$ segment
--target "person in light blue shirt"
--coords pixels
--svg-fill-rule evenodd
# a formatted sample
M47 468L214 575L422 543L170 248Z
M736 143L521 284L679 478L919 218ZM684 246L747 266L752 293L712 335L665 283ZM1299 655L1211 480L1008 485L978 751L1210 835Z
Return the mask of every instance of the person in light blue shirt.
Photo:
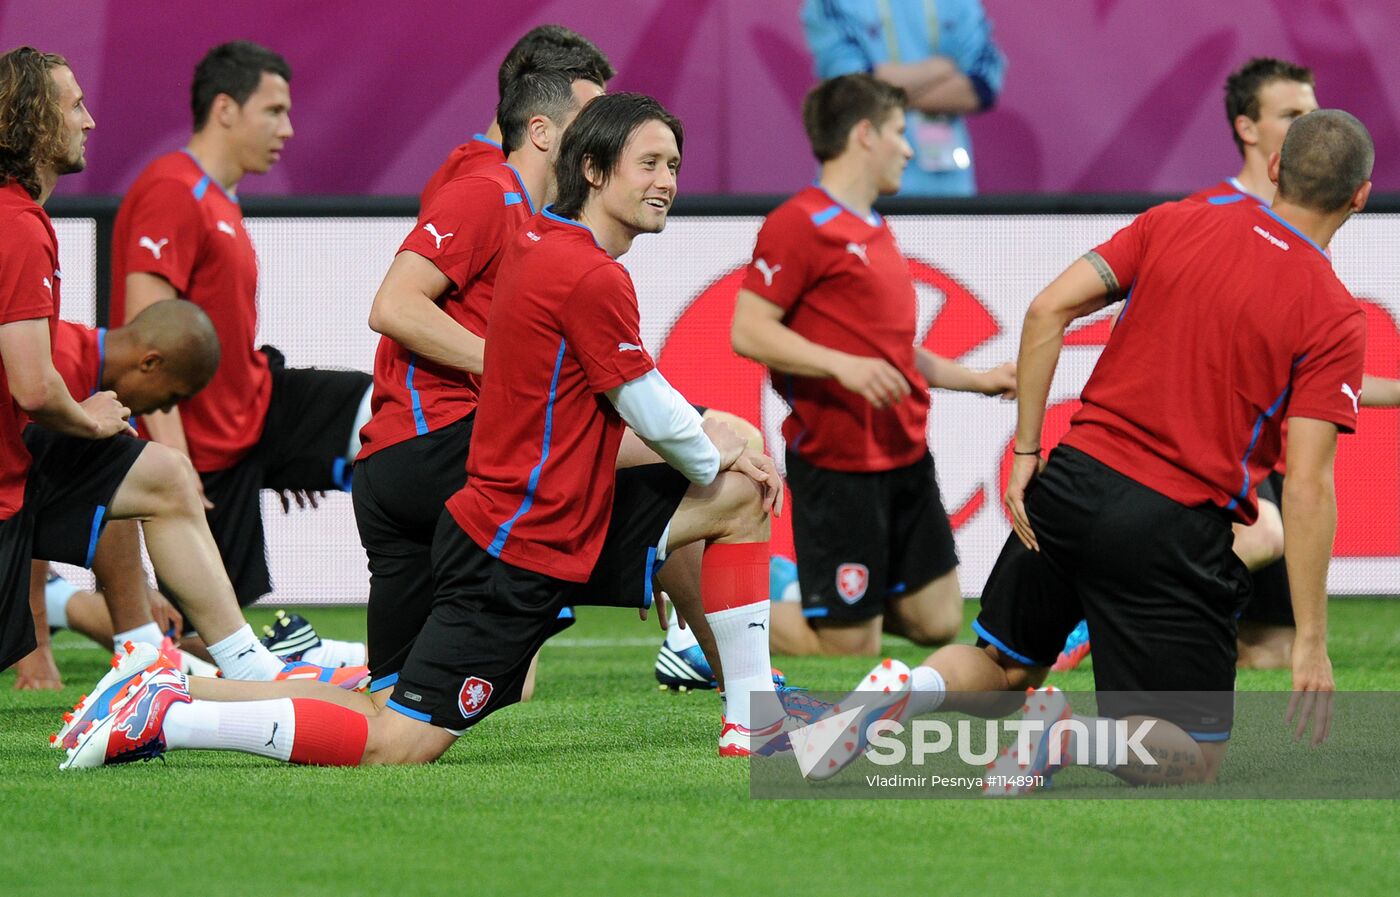
M992 27L979 0L803 0L802 19L806 40L814 57L817 77L823 80L855 72L867 72L907 90L911 101L907 136L916 156L903 175L899 196L970 196L976 192L972 144L964 116L992 108L1002 87L1007 60L992 38Z

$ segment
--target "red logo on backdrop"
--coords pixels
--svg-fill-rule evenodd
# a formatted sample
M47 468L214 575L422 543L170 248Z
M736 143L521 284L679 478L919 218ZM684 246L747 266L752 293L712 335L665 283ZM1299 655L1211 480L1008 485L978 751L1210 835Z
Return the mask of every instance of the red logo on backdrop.
M476 677L468 677L464 683L459 693L458 704L460 712L464 718L470 718L480 713L487 703L493 690L492 685L489 681Z
M866 593L869 582L869 571L865 565L856 563L843 563L836 570L836 587L839 595L847 604L853 604L860 600Z
M747 270L741 267L717 279L701 292L675 323L658 357L658 366L667 379L692 402L733 413L768 430L763 414L765 368L735 354L730 346L730 330L737 293ZM922 346L942 356L957 360L997 335L1001 328L988 308L969 289L945 273L921 261L910 259L907 264L915 282L940 292L945 298L922 341ZM959 530L986 504L986 488L979 486L949 513L953 529ZM794 556L791 531L791 503L787 511L773 521L771 544L774 553Z

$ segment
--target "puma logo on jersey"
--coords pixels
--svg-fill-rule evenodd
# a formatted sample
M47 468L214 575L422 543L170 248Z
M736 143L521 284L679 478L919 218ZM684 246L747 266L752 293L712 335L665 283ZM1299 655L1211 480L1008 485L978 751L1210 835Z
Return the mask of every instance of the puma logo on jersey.
M216 229L230 236L236 236L236 230L231 224L223 220L219 220L216 224Z
M527 231L526 236L530 239L535 242L539 242L542 238L538 235L531 231Z
M633 351L642 352L643 348L639 345L625 342L620 342L617 347L619 352L626 351Z
M857 256L867 266L869 266L869 261L866 252L866 244L860 244L853 242L848 242L845 247L847 252Z
M52 292L52 283L48 277L43 277L43 284L45 288Z
M777 272L781 270L782 265L770 266L766 259L759 258L754 261L754 267L760 272L764 279L766 286L772 286L773 279Z
M168 238L163 238L157 242L146 236L141 236L138 241L138 245L142 248L148 249L156 260L161 259L161 253L165 245L169 242Z
M444 240L453 236L455 232L451 232L444 234L439 234L433 223L429 222L424 225L423 230L428 231L435 241L435 248L440 249Z
M1359 394L1352 389L1349 384L1343 383L1340 391L1350 399L1353 405L1353 409L1354 413L1359 413Z

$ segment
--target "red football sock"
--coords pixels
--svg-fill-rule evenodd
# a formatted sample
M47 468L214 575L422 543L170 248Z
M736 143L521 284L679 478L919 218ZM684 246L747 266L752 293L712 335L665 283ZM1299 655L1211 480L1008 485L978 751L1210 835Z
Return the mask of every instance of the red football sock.
M295 726L290 761L297 764L332 766L358 766L364 754L368 736L368 719L354 710L321 700L293 698L292 702L295 719Z
M706 614L752 604L769 599L769 542L765 541L730 544L709 544L704 551L701 577L702 603Z

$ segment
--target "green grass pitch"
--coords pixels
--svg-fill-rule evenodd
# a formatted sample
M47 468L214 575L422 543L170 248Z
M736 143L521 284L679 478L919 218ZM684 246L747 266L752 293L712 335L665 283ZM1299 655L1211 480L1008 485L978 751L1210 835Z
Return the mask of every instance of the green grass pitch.
M629 613L584 609L579 623L543 651L538 698L490 717L433 766L409 769L303 769L243 755L181 752L145 765L60 774L46 739L65 710L102 674L106 656L74 635L62 634L55 644L67 687L62 694L15 692L13 673L0 674L0 895L432 895L643 895L694 897L728 894L1075 894L1393 894L1400 885L1400 810L1390 801L752 801L745 764L716 757L719 702L709 693L658 693L651 672L659 630ZM1332 603L1332 655L1340 690L1400 690L1400 600L1339 600ZM817 689L843 690L869 667L869 659L779 659L791 681ZM308 609L321 632L346 639L363 635L362 610ZM1242 673L1241 689L1287 689L1287 673ZM1081 671L1051 680L1070 690L1091 688L1091 674ZM923 651L897 639L888 650L912 664Z

